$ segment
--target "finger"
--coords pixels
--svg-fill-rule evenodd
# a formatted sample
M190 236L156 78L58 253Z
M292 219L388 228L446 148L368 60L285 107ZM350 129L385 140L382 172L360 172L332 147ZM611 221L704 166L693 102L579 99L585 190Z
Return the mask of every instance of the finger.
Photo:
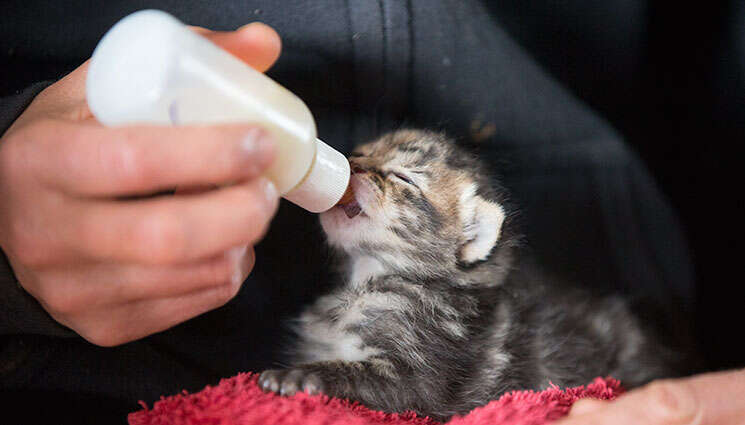
M113 308L101 309L90 314L83 318L77 318L77 323L66 323L64 319L58 321L77 331L85 339L97 345L104 346L113 346L136 340L170 328L180 323L214 309L221 307L237 295L241 285L229 284L172 297L145 300Z
M28 107L23 115L16 120L6 133L10 133L39 115L56 116L76 121L91 119L92 114L87 104L86 98L85 81L90 60L87 60L73 71L41 92ZM194 31L202 35L259 71L264 72L270 68L277 60L281 51L281 39L274 29L260 22L252 22L235 31L223 32L217 32L199 27L191 27Z
M121 266L121 278L115 282L112 289L108 295L111 302L136 301L141 300L175 296L213 287L227 285L239 285L247 278L255 263L254 248L244 245L229 250L216 258L184 265L160 266Z
M72 208L73 214L64 221L67 225L61 231L63 242L76 255L98 260L157 264L181 263L209 257L233 247L248 244L252 245L263 236L278 205L278 194L272 183L264 178L258 178L248 182L196 195L164 197L127 201L91 201L82 203L78 208Z
M745 419L745 369L741 370L712 373L696 376L684 383L692 390L702 417L701 424L732 425L736 424L741 425Z
M580 411L575 412L573 408L568 419L558 421L556 425L623 425L627 424L644 425L666 425L670 424L683 425L692 424L689 417L678 415L669 407L664 397L658 400L659 396L655 389L653 393L646 390L638 390L611 402L607 402L603 407L593 406L585 411L585 406L580 405Z
M55 121L50 121L34 129L40 135L29 135L37 142L26 145L33 145L33 152L29 152L28 161L45 183L71 194L87 196L118 196L151 193L179 186L196 186L224 184L257 176L272 162L274 154L273 145L266 132L254 126L238 125L226 125L210 127L165 127L155 126L108 128Z
M225 32L207 31L198 28L196 31L260 72L265 72L277 61L281 51L281 40L276 31L267 25L259 22L252 22L234 31Z
M70 315L94 308L106 306L114 306L140 300L171 297L229 284L238 285L247 277L253 267L255 259L253 248L241 246L215 257L190 263L163 266L114 264L98 264L59 270L40 271L33 293L36 298L43 300L50 309L57 313Z
M624 395L615 401L607 403L604 407L579 415L575 414L571 415L568 420L558 422L559 425L621 425L625 424L646 425L697 425L696 418L696 411L689 393L678 391L679 395L673 392L677 389L669 385L667 381L660 381Z
M581 414L573 414L567 419L558 423L561 425L618 425L630 423L642 425L700 425L713 424L722 425L739 424L745 412L745 373L740 371L708 374L686 379L658 381L620 397L617 401L608 403L604 407Z
M603 408L608 402L596 399L590 398L587 398L576 401L572 406L569 415L572 416L576 416L585 414L590 413L599 409Z

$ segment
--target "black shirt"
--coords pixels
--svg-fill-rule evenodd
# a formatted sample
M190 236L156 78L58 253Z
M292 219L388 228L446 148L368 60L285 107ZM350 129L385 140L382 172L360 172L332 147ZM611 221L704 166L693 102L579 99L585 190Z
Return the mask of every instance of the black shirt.
M418 0L234 1L66 2L25 0L3 2L0 32L0 97L0 132L7 128L39 90L88 58L100 37L117 19L144 7L164 9L187 23L226 31L258 19L274 27L283 38L283 55L268 74L302 98L313 112L321 138L344 153L388 129L409 125L443 130L479 152L511 190L522 211L523 226L533 253L551 271L590 286L651 300L656 320L669 321L674 311L688 310L693 296L690 260L677 219L643 166L612 128L537 66L504 31L478 0ZM284 201L265 240L257 248L257 264L238 296L227 305L161 333L113 349L93 346L55 322L19 286L6 263L0 268L0 401L17 407L24 401L54 408L31 411L41 416L52 414L55 421L114 418L122 422L126 412L138 409L137 400L152 401L184 389L195 391L242 371L259 371L273 365L281 342L288 336L283 322L329 283L328 261L316 217Z

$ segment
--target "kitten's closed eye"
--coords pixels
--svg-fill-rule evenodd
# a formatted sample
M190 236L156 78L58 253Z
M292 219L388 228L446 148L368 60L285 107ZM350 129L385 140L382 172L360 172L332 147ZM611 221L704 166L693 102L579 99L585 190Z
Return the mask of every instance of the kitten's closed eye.
M391 174L397 178L410 185L417 186L415 182L410 178L404 174L399 172L392 172L389 174Z

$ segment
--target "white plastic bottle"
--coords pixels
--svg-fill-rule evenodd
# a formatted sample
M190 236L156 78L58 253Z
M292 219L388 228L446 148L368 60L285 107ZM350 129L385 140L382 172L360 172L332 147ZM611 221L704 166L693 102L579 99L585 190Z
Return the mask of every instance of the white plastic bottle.
M141 123L170 125L232 123L257 123L273 136L277 152L276 159L266 173L283 197L311 212L322 212L335 205L347 189L350 173L348 161L343 155L316 138L315 122L308 108L297 96L191 30L171 15L158 10L144 10L129 15L113 26L100 41L92 56L86 84L88 106L102 124L111 126Z

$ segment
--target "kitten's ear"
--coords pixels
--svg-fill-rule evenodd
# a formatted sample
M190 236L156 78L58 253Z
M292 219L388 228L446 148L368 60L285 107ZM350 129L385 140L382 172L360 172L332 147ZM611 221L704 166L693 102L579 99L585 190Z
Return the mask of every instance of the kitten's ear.
M491 251L499 239L505 216L504 208L497 203L485 199L476 193L476 186L472 185L462 195L460 201L460 215L464 230L465 242L460 248L458 255L461 262L467 265L487 259Z

